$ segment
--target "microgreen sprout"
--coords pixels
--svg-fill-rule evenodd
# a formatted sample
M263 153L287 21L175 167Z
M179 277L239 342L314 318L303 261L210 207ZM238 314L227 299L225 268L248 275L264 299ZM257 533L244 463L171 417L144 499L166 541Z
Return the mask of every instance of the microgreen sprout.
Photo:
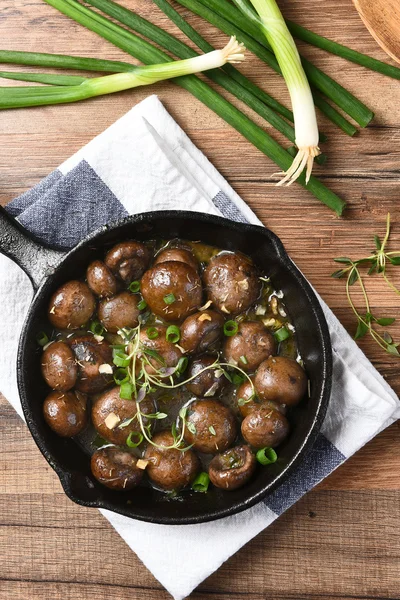
M388 252L386 249L390 234L390 212L387 217L385 237L382 242L378 235L374 236L376 249L370 256L356 260L346 257L340 257L333 259L338 263L344 265L342 268L332 274L332 277L339 279L347 276L346 285L346 292L348 300L352 310L356 316L358 321L356 332L354 338L359 339L369 333L379 346L388 353L395 356L400 357L400 353L398 349L400 343L395 342L390 334L386 331L382 335L375 329L376 325L387 327L394 323L395 318L391 317L378 318L372 314L368 296L361 273L361 268L367 268L367 275L380 274L388 285L396 294L400 295L400 290L389 280L386 270L388 265L396 266L400 266L400 251L394 251ZM365 307L365 311L360 312L354 303L351 294L351 287L358 282L361 289Z

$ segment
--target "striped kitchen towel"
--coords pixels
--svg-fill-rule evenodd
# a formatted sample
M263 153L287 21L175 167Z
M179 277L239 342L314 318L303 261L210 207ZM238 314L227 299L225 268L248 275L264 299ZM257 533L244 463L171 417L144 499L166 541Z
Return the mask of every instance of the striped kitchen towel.
M10 203L7 209L27 228L48 244L61 248L70 248L96 228L130 214L164 209L184 209L220 215L234 220L260 224L256 216L189 139L167 112L155 95L142 102L63 164L36 187ZM165 526L140 522L103 510L103 514L147 567L176 600L184 599L194 588L251 539L379 432L400 417L399 401L393 391L378 373L343 328L328 307L321 300L332 338L334 366L332 398L323 427L314 447L293 475L263 501L243 513L210 523L181 526ZM3 342L0 369L1 390L22 417L16 384L15 369L18 337L32 294L30 283L22 271L7 259L0 256L0 305L9 317L0 321L0 338Z

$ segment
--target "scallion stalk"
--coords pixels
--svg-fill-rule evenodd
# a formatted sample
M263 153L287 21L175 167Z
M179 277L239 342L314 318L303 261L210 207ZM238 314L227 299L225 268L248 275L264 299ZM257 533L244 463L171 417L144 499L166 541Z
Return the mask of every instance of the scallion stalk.
M205 75L245 103L273 126L292 142L295 140L295 132L293 126L283 119L275 111L282 113L287 117L287 112L291 118L293 114L282 105L266 94L268 102L260 101L259 95L265 94L230 64L224 66L225 74L219 70L208 71ZM197 56L195 51L175 37L132 11L125 8L110 0L88 0L89 3L129 28L151 40L181 59ZM200 49L208 53L215 49L204 39ZM262 94L253 94L255 87Z
M291 166L277 185L292 184L306 168L306 184L309 180L311 175L315 157L320 154L319 144L319 133L313 98L308 80L303 68L297 48L275 0L250 0L257 12L259 17L258 23L276 57L288 88L291 99L294 118L296 141L298 152ZM250 18L255 19L253 12L249 10L245 3L240 0L234 0L242 12Z
M228 62L241 62L244 58L243 45L231 37L230 41L223 49L185 60L139 67L134 67L132 71L94 78L84 80L80 85L70 86L68 88L58 87L43 88L31 87L17 88L9 87L0 89L0 109L43 105L78 101L96 96L108 94L140 86L147 85L163 80L199 72L210 69L218 68Z
M0 63L13 64L17 64L29 66L71 69L112 73L131 71L134 65L123 62L83 57L54 54L7 50L0 50Z
M286 21L289 29L293 36L312 45L322 49L340 57L392 78L400 80L400 68L386 63L352 49L313 32L291 21Z
M227 34L239 36L247 48L255 54L278 73L280 73L280 69L275 57L271 51L271 47L261 30L251 19L226 0L177 0L177 2L201 16ZM371 110L338 83L303 57L302 61L303 67L311 84L325 95L363 127L371 121L374 115Z
M203 81L193 75L187 75L173 81L191 93L239 132L256 147L272 160L283 170L288 169L292 161L288 153L260 127ZM95 32L129 54L146 64L166 62L170 62L171 58L166 54L146 41L120 27L107 19L71 0L44 0L49 4L87 28ZM323 184L316 177L311 177L307 189L339 215L341 215L345 207L345 202ZM305 181L302 175L298 181L305 187Z
M13 80L35 82L50 85L68 86L75 85L79 85L87 80L86 78L77 76L72 76L57 74L34 73L12 72L0 71L0 77L3 78Z

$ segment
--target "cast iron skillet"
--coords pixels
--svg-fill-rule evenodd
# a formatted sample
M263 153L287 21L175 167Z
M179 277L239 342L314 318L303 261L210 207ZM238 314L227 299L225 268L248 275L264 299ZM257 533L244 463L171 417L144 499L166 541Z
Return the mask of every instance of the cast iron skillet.
M102 228L88 237L66 254L42 246L2 209L0 213L0 250L23 268L32 281L35 295L24 324L20 340L17 363L19 392L26 421L34 439L45 458L57 473L66 493L74 502L86 506L104 508L136 519L163 524L185 524L209 521L239 512L253 505L267 495L290 473L294 471L298 462L311 447L321 426L328 404L331 386L331 346L326 322L318 300L310 286L289 258L276 235L262 227L232 222L226 219L199 213L179 211L162 211L136 215ZM42 402L49 391L40 375L40 351L35 340L38 331L48 328L46 311L51 294L66 281L82 277L88 264L94 259L103 257L106 250L117 242L128 239L146 240L158 238L168 239L177 238L196 240L225 249L238 250L251 257L263 273L268 273L277 287L283 289L286 304L297 331L298 343L311 384L311 398L300 403L292 415L293 426L292 433L279 449L279 461L267 468L260 468L251 482L239 490L228 492L212 489L206 494L188 493L183 500L167 500L165 495L147 486L128 493L111 491L96 482L90 473L90 456L76 441L59 437L45 424L42 414Z

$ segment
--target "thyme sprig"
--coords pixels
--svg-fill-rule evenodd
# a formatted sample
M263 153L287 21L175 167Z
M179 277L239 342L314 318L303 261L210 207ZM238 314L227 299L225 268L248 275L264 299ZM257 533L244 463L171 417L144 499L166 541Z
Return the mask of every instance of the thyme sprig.
M121 371L126 369L127 379L123 393L125 399L128 388L130 399L136 403L136 414L119 425L120 429L126 427L136 419L139 425L141 434L146 442L156 447L162 448L152 440L151 423L145 425L146 421L163 420L169 416L165 413L158 412L149 414L142 411L141 404L147 395L161 389L173 390L185 385L206 371L212 369L220 371L220 376L224 375L230 382L239 384L247 378L250 382L254 392L253 383L247 373L237 366L226 362L221 362L218 355L212 364L205 367L190 377L178 381L173 377L181 377L187 365L187 358L183 366L181 358L175 367L167 367L164 358L156 351L148 348L140 341L140 324L134 329L123 329L118 332L124 343L115 345L113 349L115 366ZM183 406L179 412L176 422L172 425L173 445L161 447L165 449L178 449L182 451L186 450L191 446L183 446L185 429L191 427L186 418L188 406ZM239 373L230 374L227 369L233 369Z
M392 355L400 357L399 347L400 342L395 342L390 334L386 330L382 335L376 330L376 326L388 327L394 323L396 319L391 317L380 318L373 315L371 311L368 295L364 283L361 271L362 268L367 268L367 275L380 274L393 292L400 295L400 290L392 283L387 274L387 266L400 266L400 251L387 251L391 227L390 213L387 214L386 231L382 241L378 235L374 235L375 251L369 256L356 260L346 257L334 258L335 262L342 264L346 266L332 273L332 277L340 279L346 277L346 293L348 301L357 319L357 328L353 339L359 339L368 334L374 339L383 350ZM354 304L351 294L351 287L358 282L360 286L364 300L365 312L361 312Z

